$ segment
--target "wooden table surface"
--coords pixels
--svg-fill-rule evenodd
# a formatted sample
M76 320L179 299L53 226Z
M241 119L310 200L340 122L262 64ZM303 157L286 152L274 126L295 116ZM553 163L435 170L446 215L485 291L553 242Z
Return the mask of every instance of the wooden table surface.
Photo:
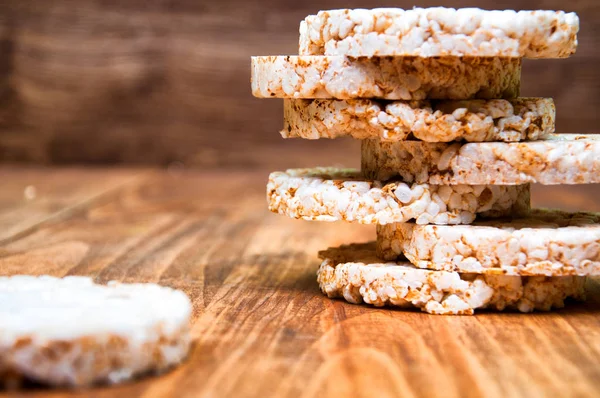
M291 220L267 212L265 200L266 170L242 171L173 171L106 169L25 169L0 167L0 274L90 275L97 281L155 282L185 290L194 303L193 330L196 345L188 361L168 374L115 387L76 392L55 391L50 396L147 397L174 397L197 396L231 397L398 396L406 397L511 396L600 396L600 283L590 280L588 302L550 313L481 313L475 316L432 316L418 312L371 308L325 298L319 291L314 275L318 265L317 251L328 246L374 239L374 227L336 223L314 223ZM599 210L599 186L537 187L533 195L537 205ZM25 394L39 396L49 392L35 389Z

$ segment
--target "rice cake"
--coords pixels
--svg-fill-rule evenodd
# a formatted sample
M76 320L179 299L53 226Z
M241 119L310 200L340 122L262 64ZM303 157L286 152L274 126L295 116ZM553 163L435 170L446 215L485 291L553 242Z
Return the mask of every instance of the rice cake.
M543 140L528 142L505 143L501 142L467 143L431 143L420 141L383 142L376 139L362 140L362 169L366 177L379 180L398 179L407 182L438 184L489 184L506 185L530 183L550 184L577 184L600 183L600 135L591 134L587 135L553 134Z
M284 99L284 127L280 134L285 138L298 137L308 139L333 138L348 136L358 139L378 138L383 141L403 141L411 138L431 142L446 142L458 140L479 142L486 141L506 141L537 140L545 137L554 132L555 122L555 107L552 99L540 98L520 98L509 100L498 99L490 100L446 100L396 101L392 102L367 99L341 100L303 99Z
M449 271L492 274L561 276L574 275L600 275L600 213L580 212L572 213L556 210L534 209L527 218L499 220L477 220L471 225L463 225L450 227L444 226L417 225L413 223L405 223L381 225L377 227L377 256L385 260L407 259L418 268Z
M411 57L392 57L351 59L341 56L264 56L251 58L251 82L253 95L260 98L350 99L355 98L378 98L392 100L451 99L469 99L473 98L494 99L502 98L507 99L518 97L520 89L521 59L503 58L449 58L427 59Z
M186 357L190 347L189 323L191 314L191 302L183 292L152 284L122 284L111 282L106 286L94 284L89 277L67 277L63 279L46 276L15 276L0 278L0 382L11 383L14 377L30 379L40 383L58 386L83 386L99 383L116 383L125 381L139 374L162 372L179 363Z
M357 304L363 302L377 306L391 305L406 308L416 307L430 314L473 314L475 309L491 309L496 310L515 309L522 312L530 312L534 310L549 310L553 308L562 308L566 298L585 299L585 276L560 276L556 277L491 275L427 270L417 268L407 262L393 262L383 263L376 258L374 242L366 244L357 244L333 248L320 252L319 256L323 261L317 272L317 279L322 292L331 298L343 297L348 302Z
M488 11L476 8L458 9L436 7L405 10L396 8L361 9L320 11L317 15L310 15L300 24L299 55L342 55L356 57L395 56L441 57L456 56L534 58L565 58L576 52L579 17L574 13L544 10L532 11Z
M400 182L383 183L379 181L365 180L358 170L333 168L313 168L311 169L291 169L284 172L275 172L270 174L267 190L269 210L296 219L323 221L336 221L341 220L366 224L384 224L414 220L419 224L467 224L472 222L478 214L488 217L500 217L515 214L528 214L530 202L529 185L507 186L438 186L423 184L407 184Z

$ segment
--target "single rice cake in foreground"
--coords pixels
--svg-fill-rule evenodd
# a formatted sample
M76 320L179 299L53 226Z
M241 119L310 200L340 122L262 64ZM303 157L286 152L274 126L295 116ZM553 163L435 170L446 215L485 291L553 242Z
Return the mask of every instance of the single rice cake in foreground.
M362 98L377 98L393 100L450 99L469 99L473 98L494 99L502 98L507 99L518 97L520 89L521 60L517 58L438 58L427 59L411 57L405 58L385 57L352 59L341 56L258 56L251 59L251 82L253 96L261 98L304 98L308 99L323 98L343 99Z
M190 301L183 292L152 284L122 284L111 282L106 286L94 284L91 279L83 277L67 277L63 279L46 276L0 277L0 377L0 382L11 383L16 379L23 378L54 386L83 386L99 383L119 383L140 374L162 372L184 360L190 348L189 323L192 309Z
M376 257L374 242L367 244L357 244L329 249L318 254L323 261L317 272L318 283L324 294L331 298L342 297L350 303L365 303L377 306L391 305L406 308L415 307L431 314L473 314L475 309L488 309L499 310L512 309L525 312L563 307L565 299L572 298L581 300L585 298L585 276L561 276L557 277L490 275L427 270L417 268L408 262L384 263Z
M416 56L425 57L456 56L548 58L565 58L576 52L577 44L577 35L579 28L579 17L574 13L542 10L538 11L488 11L476 8L458 9L436 7L432 8L416 8L408 10L393 8L365 9L346 9L321 11L316 15L310 15L300 24L299 55L344 55L354 57L393 56Z
M505 185L531 183L550 184L577 184L600 183L600 135L594 134L585 135L553 134L540 141L506 143L500 142L466 143L435 143L411 140L411 141L386 142L376 139L362 140L362 170L366 177L379 180L398 179L409 182L436 184L463 184L472 185L490 184Z
M357 169L314 168L312 169L291 169L284 172L274 172L270 174L267 189L268 206L271 211L298 219L322 221L335 221L342 220L367 224L383 224L415 220L420 224L467 224L472 222L478 214L489 217L498 217L529 213L530 197L529 185L505 186L442 186L411 184L396 182L383 183L379 181L365 180Z
M377 256L385 260L407 259L418 268L451 271L492 274L561 276L572 275L600 275L600 213L582 212L570 213L558 210L534 209L527 218L507 220L477 220L471 225L452 226L418 225L414 223L404 223L379 225L377 229Z
M497 99L491 100L387 101L381 101L366 99L344 100L324 100L288 99L284 100L284 127L280 134L285 138L298 137L306 139L333 138L348 136L358 139L378 138L383 141L403 141L411 138L431 142L470 141L476 142L489 141L507 141L536 140L544 138L555 131L555 107L552 99L540 98L519 98L510 100Z

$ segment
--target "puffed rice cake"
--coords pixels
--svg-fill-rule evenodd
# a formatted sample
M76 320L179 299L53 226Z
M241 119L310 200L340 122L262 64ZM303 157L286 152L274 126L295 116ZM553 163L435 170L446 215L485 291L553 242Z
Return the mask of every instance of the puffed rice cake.
M531 183L550 184L577 184L600 183L600 135L591 134L587 135L553 134L543 140L527 142L506 143L500 142L468 143L434 143L419 141L382 142L376 139L362 140L362 169L366 177L379 180L398 179L409 182L436 184L492 184L505 185Z
M383 141L400 141L412 138L430 142L447 142L459 140L478 142L487 141L507 141L536 140L544 138L555 131L555 107L552 99L540 98L519 98L510 100L497 99L493 100L388 101L380 101L368 99L343 100L301 99L284 99L284 127L280 134L285 138L298 137L306 139L333 138L348 136L358 139L378 138Z
M585 276L562 276L556 277L534 276L517 276L474 274L420 269L407 262L384 263L377 259L375 252L375 243L366 244L357 244L328 249L318 254L323 261L317 272L317 279L322 292L331 298L340 297L351 303L365 303L377 306L391 305L406 308L415 307L431 314L473 314L476 309L488 309L499 310L512 309L525 312L563 307L566 298L585 299Z
M270 174L267 189L268 206L271 211L298 219L321 221L336 221L341 220L366 224L383 224L415 220L420 224L467 224L472 222L478 214L488 217L499 217L514 214L527 214L529 210L530 196L528 185L506 186L442 186L411 184L396 182L383 183L379 181L365 180L357 169L313 168L311 169L291 169L284 172L274 172Z
M0 278L0 379L0 384L10 384L23 378L54 386L83 386L99 383L119 383L141 374L162 372L184 360L190 348L189 324L192 306L188 297L183 292L152 284L122 284L111 282L106 286L94 284L89 277L66 277L62 279L48 276L14 276Z
M566 13L562 11L490 11L474 8L458 9L436 7L405 10L394 8L365 9L320 11L317 15L310 15L300 24L299 55L342 55L356 57L391 56L416 56L425 57L456 56L550 58L565 58L576 52L577 44L577 35L579 28L579 19L575 13Z
M251 82L253 95L260 98L305 98L309 99L324 98L342 99L363 98L379 98L391 100L452 99L469 99L473 98L494 99L508 99L518 97L520 89L521 59L515 58L435 58L427 59L411 57L399 58L395 57L367 58L352 59L340 56L258 56L251 59Z
M471 225L447 226L419 225L412 223L404 223L381 225L377 227L377 256L385 260L407 259L418 268L474 273L517 275L543 275L547 276L588 275L600 275L600 213L582 212L570 213L557 210L534 209L529 216L521 219L477 220Z

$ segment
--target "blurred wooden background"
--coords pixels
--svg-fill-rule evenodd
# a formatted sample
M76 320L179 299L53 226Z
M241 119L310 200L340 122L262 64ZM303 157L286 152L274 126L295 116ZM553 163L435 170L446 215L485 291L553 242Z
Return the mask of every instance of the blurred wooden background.
M1 0L0 5L0 161L14 163L64 164L69 163L131 163L218 168L239 167L254 168L264 164L288 166L311 165L303 162L303 152L322 153L324 165L335 163L358 164L357 143L350 140L307 142L280 139L278 131L282 124L281 101L255 99L250 95L249 60L250 55L289 54L297 53L298 25L302 18L321 9L385 6L412 7L415 3L406 1L278 1L105 0L57 0L53 1ZM596 132L600 91L600 0L545 1L495 0L456 2L422 1L417 5L476 6L485 8L560 9L577 12L581 20L578 54L567 60L529 61L524 64L522 95L554 97L558 108L558 131L571 133Z

